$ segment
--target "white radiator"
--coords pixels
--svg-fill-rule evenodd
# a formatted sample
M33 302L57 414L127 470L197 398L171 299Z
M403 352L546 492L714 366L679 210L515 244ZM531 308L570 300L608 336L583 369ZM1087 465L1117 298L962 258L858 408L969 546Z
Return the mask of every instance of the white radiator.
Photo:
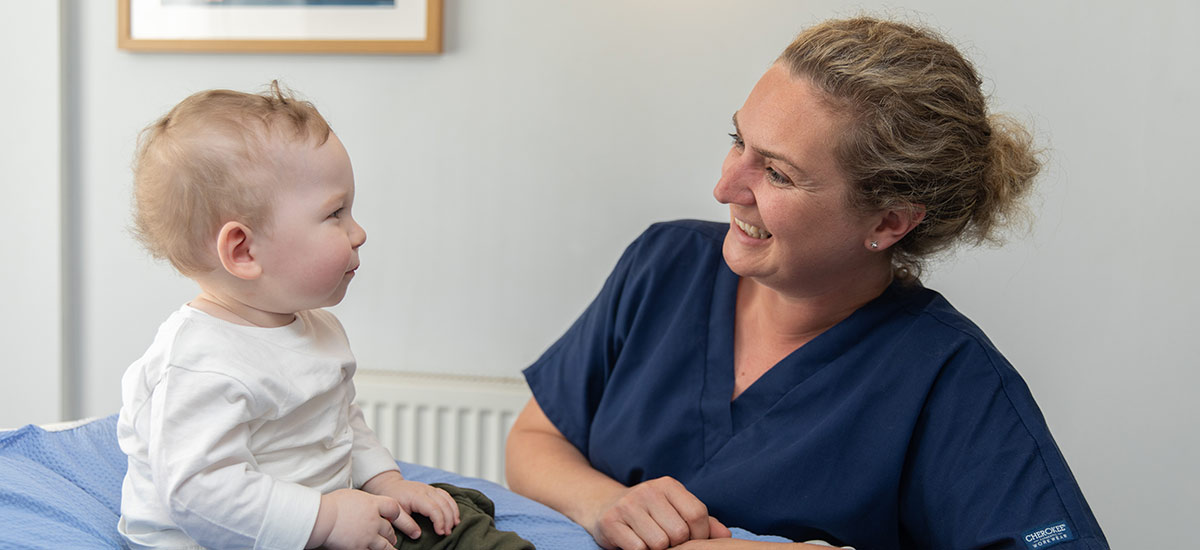
M497 378L359 370L355 375L357 402L363 410L366 422L398 460L436 467L468 476L477 477L504 484L504 445L509 429L531 394L523 379Z

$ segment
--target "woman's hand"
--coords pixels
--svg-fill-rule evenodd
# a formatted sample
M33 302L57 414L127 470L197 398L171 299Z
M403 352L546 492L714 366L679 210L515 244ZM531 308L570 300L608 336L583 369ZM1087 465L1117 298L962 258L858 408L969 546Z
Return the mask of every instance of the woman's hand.
M507 442L507 480L514 491L554 508L585 528L602 547L611 550L661 550L693 538L730 537L729 529L709 516L705 505L676 480L666 477L627 487L593 468L584 455L560 433L532 398L514 423Z
M830 550L829 545L818 545L803 543L784 543L735 539L711 539L707 540L693 540L676 547L677 550Z
M599 545L607 549L638 550L661 550L682 544L688 541L730 537L730 531L716 519L708 515L707 507L674 478L662 477L640 483L617 494L615 499L603 505L599 515L589 529Z

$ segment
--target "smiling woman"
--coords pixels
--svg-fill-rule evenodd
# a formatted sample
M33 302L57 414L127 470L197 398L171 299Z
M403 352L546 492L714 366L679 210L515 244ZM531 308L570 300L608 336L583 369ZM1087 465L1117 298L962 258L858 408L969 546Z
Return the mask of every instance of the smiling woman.
M735 137L713 194L720 203L729 204L733 223L724 242L724 260L735 273L799 297L843 292L875 296L891 277L889 267L874 250L864 247L863 242L883 242L885 247L902 238L920 218L920 211L861 212L851 207L847 199L851 190L832 148L841 127L841 119L826 107L815 89L806 80L793 78L786 67L777 64L764 75L734 118ZM856 273L860 276L847 281L845 273ZM861 289L845 287L849 284L865 286Z
M1103 550L1108 545L1022 379L976 325L918 280L922 258L957 243L988 240L1018 206L1040 165L1025 131L988 112L973 65L931 31L895 22L860 18L826 22L802 33L760 79L734 117L733 143L712 194L730 209L730 224L686 221L655 224L630 245L594 301L569 330L524 372L534 394L507 439L509 486L555 508L584 526L604 549L755 547L767 543L729 540L728 525L802 541L820 540L867 549L1060 548Z

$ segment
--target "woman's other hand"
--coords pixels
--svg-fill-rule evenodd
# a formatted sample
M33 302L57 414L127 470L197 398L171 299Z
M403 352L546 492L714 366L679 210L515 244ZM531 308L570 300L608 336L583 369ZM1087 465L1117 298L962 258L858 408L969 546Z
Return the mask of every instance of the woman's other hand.
M682 544L690 540L731 537L730 531L716 519L708 515L706 506L675 479L668 476L646 481L617 493L616 498L601 506L599 515L588 528L599 545L607 549L638 550L660 550Z
M707 540L693 540L676 547L676 550L829 550L830 546L826 544L798 543L786 543L733 539L711 539ZM852 550L852 547L841 547Z
M729 530L716 519L709 517L706 506L675 479L664 477L627 487L595 469L573 444L569 442L547 417L535 400L531 400L515 421L507 441L506 476L510 487L516 492L548 505L584 527L605 549L640 550L661 550L694 538L730 537Z

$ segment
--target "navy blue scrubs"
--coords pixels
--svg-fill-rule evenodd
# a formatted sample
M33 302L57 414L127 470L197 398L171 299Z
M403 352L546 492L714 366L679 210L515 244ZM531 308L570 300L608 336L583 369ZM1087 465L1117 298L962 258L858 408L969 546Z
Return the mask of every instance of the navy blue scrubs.
M600 471L627 485L663 476L675 477L708 506L710 514L728 525L799 540L819 539L864 550L1006 548L1106 549L1108 545L1022 379L981 332L937 293L916 285L892 284L883 294L778 363L732 402L734 313L738 278L724 263L721 250L728 224L683 221L653 225L629 246L599 294L573 326L524 373L536 399L548 418Z

